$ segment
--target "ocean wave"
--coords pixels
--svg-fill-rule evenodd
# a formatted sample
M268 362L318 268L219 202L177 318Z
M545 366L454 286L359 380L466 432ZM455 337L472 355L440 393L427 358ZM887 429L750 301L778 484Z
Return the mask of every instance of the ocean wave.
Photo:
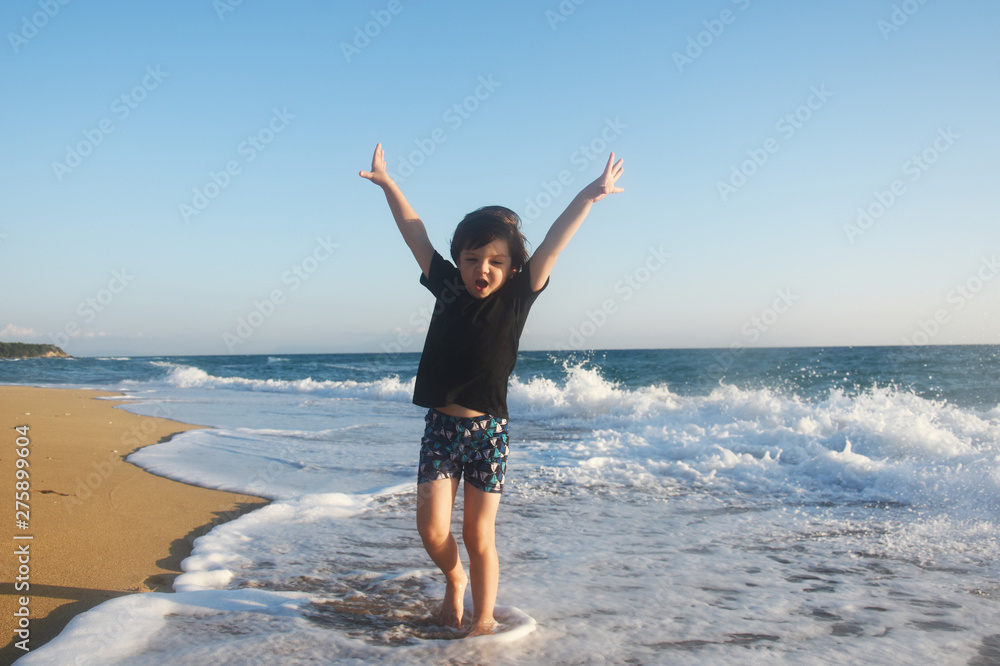
M861 501L892 502L951 509L961 504L971 515L995 514L1000 508L1000 419L997 410L981 412L921 397L895 387L873 387L853 395L833 388L822 398L806 400L767 389L745 389L723 384L706 396L680 396L664 384L630 389L604 379L596 369L567 367L564 382L535 378L511 383L511 406L529 418L537 442L532 443L539 460L560 460L557 474L562 481L587 485L654 486L661 490L678 482L757 493L764 497L806 495L811 502L826 497Z
M157 378L136 383L146 413L157 400L169 402L174 416L217 427L189 431L131 454L129 461L189 483L268 497L273 502L199 536L171 595L145 594L112 600L73 621L61 637L24 657L30 663L73 661L95 640L108 648L93 660L118 663L273 661L416 663L487 662L581 663L599 653L637 662L730 663L756 651L782 662L808 655L840 654L845 662L966 662L992 649L995 628L1000 514L1000 407L975 408L933 399L903 384L827 385L802 397L787 385L747 387L723 382L691 395L665 381L643 385L609 380L615 370L570 364L541 367L510 382L511 459L502 507L503 599L521 600L549 635L478 655L469 641L424 641L389 647L377 642L435 615L445 587L413 528L416 454L423 423L410 401L409 367L373 368L361 382L344 382L353 375L323 375L317 363L267 369L283 379L255 379L260 362L158 360ZM667 624L645 611L650 608L684 609Z
M522 449L544 477L558 477L559 482L610 487L646 487L662 493L680 484L818 502L830 497L835 501L890 502L949 510L961 505L973 516L1000 509L1000 408L986 412L926 398L897 386L874 386L852 392L837 387L809 399L767 388L753 389L721 384L706 395L680 395L664 383L630 387L603 377L600 368L565 364L561 376L513 377L508 401ZM219 377L192 366L166 363L166 383L173 388L304 394L320 398L358 401L358 411L340 423L340 429L320 428L310 430L282 424L272 430L238 431L242 436L270 436L289 442L363 443L378 402L410 403L414 380L391 375L371 381ZM395 426L379 432L380 441L409 441L414 435Z
M368 398L395 401L409 401L412 394L414 378L404 382L395 375L368 382L349 380L315 380L310 377L294 380L272 379L258 379L239 377L219 377L193 366L172 364L168 362L154 362L158 366L168 368L168 372L164 380L171 387L183 389L226 389L240 391L304 394L314 394L337 398Z

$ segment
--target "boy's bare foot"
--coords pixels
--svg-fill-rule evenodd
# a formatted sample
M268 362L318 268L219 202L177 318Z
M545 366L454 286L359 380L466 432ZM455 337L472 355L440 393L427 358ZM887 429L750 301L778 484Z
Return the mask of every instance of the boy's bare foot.
M468 579L462 571L461 577L453 581L448 579L445 594L440 613L439 612L438 621L441 626L451 627L460 630L464 611L464 597L465 589L468 583Z
M484 635L490 635L496 632L498 624L493 618L490 618L486 621L479 621L475 622L466 636L469 637Z

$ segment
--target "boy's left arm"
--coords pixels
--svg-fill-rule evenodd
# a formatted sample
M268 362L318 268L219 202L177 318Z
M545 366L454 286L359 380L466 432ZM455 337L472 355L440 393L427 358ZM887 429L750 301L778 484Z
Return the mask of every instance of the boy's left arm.
M623 159L615 163L612 151L603 173L595 180L580 191L566 209L553 223L542 242L531 256L530 286L532 291L538 291L545 285L560 253L567 245L588 214L592 205L609 194L623 192L623 188L615 186L623 171Z

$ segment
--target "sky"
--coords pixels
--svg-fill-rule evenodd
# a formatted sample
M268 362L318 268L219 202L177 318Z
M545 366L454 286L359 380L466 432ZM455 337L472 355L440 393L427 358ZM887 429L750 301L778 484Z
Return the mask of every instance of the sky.
M557 263L548 288L532 308L521 349L695 348L1000 343L1000 225L997 218L1000 86L1000 4L992 0L736 0L641 2L590 0L486 2L187 0L175 2L10 0L0 5L0 77L4 114L0 129L0 341L53 343L78 356L420 351L433 301L377 187L359 177L381 141L389 168L444 256L457 221L479 206L501 204L518 211L532 247L581 188L599 175L610 152L624 159L623 191L598 202Z

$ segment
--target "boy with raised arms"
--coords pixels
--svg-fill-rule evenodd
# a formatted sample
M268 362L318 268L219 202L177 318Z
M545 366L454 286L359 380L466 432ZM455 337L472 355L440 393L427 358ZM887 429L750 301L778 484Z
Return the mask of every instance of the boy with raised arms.
M434 250L422 221L387 172L383 146L377 144L370 169L359 174L381 188L400 232L422 271L420 282L434 294L436 302L418 369L412 402L428 409L418 468L417 525L424 547L446 578L446 592L438 618L441 625L458 629L462 626L465 587L472 581L473 616L469 636L493 632L496 623L493 616L499 580L499 565L495 541L495 522L504 481L508 453L507 384L516 362L519 339L531 306L546 285L558 257L583 222L593 203L624 189L615 185L623 172L623 163L611 154L602 174L581 190L552 225L541 244L529 259L517 214L501 206L488 206L469 213L459 224L451 241L451 263ZM463 540L469 555L469 577L465 572L451 528L451 517L458 486L464 474Z

